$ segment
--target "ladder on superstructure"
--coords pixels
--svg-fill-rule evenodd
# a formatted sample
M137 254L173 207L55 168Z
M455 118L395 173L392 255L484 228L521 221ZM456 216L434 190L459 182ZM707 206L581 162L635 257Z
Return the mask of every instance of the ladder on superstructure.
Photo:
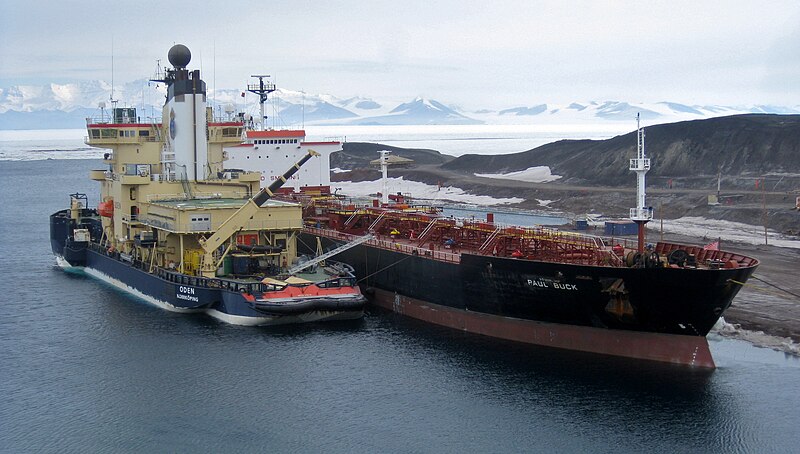
M376 218L370 226L369 225L368 231L375 231L384 221L384 219L387 213L388 212L384 211Z
M325 260L342 252L365 242L373 238L373 234L367 234L357 238L315 258L306 262L294 266L288 269L287 274L291 275Z
M155 132L156 140L156 142L160 143L162 142L161 131L160 125L156 122L154 118L151 118L151 124L152 128Z
M433 218L430 222L417 237L417 241L420 246L425 243L428 239L433 233L438 220L439 219Z
M193 196L190 184L184 173L184 175L181 179L181 181L182 187L184 191L184 195L187 200L193 198Z
M484 252L488 251L490 247L494 246L498 239L498 237L501 232L501 228L497 227L487 238L483 244L479 248L479 252Z
M349 229L351 226L355 221L360 213L360 210L355 210L347 220L345 221L344 226L345 229Z
M193 196L190 181L189 183L188 177L185 166L180 166L184 169L180 176L180 180L182 187L184 191L184 198L188 200L193 198Z

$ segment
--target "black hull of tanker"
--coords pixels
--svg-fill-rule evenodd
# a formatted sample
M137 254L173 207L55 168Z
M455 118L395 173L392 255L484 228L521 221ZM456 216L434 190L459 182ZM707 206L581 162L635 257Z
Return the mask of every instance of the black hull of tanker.
M662 361L714 367L705 338L742 286L756 267L728 269L660 268L628 268L566 264L461 253L459 263L436 260L424 255L409 254L362 243L339 254L336 258L352 265L368 297L374 304L423 320L471 332L540 345ZM316 236L304 232L300 244L316 244ZM323 247L331 248L343 242L322 236Z
M244 293L250 291L248 284L229 281L188 276L180 273L159 269L152 273L147 271L149 265L126 257L116 252L106 250L96 243L76 242L71 239L74 228L87 228L94 238L99 238L102 232L100 221L91 217L96 215L96 210L83 210L82 215L86 220L84 224L78 225L69 218L69 210L62 210L50 216L52 251L65 265L82 268L87 273L167 310L178 312L203 312L228 323L243 325L268 325L316 321L360 318L363 313L363 304L341 304L337 307L325 301L315 306L313 301L305 305L302 311L292 310L282 313L275 311L265 311L246 299Z

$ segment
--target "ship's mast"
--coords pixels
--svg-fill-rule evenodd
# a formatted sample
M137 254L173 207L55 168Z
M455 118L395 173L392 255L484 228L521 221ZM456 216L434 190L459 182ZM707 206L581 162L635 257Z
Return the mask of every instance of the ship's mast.
M265 104L268 98L268 94L276 91L275 84L268 81L266 83L264 79L271 77L268 75L250 75L254 78L258 78L258 84L248 84L247 91L251 92L258 95L260 100L261 130L266 130L267 117L265 115Z
M112 34L111 43L111 89L109 97L109 100L112 106L111 118L111 122L114 123L114 116L116 112L117 100L114 99L114 39Z
M634 159L630 159L629 170L636 172L637 176L637 207L630 209L630 219L637 223L638 229L638 252L644 252L645 228L645 224L653 219L653 208L646 206L645 176L650 168L650 159L646 157L645 150L645 135L644 130L640 125L640 117L637 113L637 157Z

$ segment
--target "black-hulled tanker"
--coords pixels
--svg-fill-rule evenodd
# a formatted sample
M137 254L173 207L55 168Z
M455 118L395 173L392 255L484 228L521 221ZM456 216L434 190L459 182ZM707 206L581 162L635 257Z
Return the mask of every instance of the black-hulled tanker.
M382 216L388 228L401 232L395 235L382 234L340 253L338 258L352 265L363 289L372 302L388 309L427 321L471 332L529 343L607 354L710 367L714 367L705 336L732 302L733 298L758 265L757 259L726 252L659 242L649 254L650 262L625 262L630 250L614 251L612 247L585 248L587 238L543 229L518 229L501 235L507 244L481 254L479 244L495 230L485 228L491 224L465 221L439 238L408 239L408 231L393 227L392 219L409 216L407 211L392 212L366 208L362 216L376 219ZM306 227L300 244L315 244L317 236L327 249L352 241L361 234L356 231L344 232L329 228ZM333 212L328 217L349 219L345 212ZM420 217L419 229L428 219Z
M546 346L705 367L715 367L705 337L726 310L741 287L758 266L758 259L718 250L718 245L691 246L661 242L645 247L644 226L653 216L653 209L645 205L644 176L651 164L644 152L644 130L639 128L637 157L630 160L630 170L637 172L637 207L630 210L632 220L638 224L639 239L631 245L624 241L612 243L598 237L540 227L532 228L506 226L494 223L490 214L485 221L440 216L441 209L411 204L400 194L362 206L349 205L332 196L294 196L305 201L303 244L316 244L316 237L329 249L370 235L375 236L338 254L341 259L352 264L364 290L373 303L416 318L470 332ZM385 173L385 152L380 161Z

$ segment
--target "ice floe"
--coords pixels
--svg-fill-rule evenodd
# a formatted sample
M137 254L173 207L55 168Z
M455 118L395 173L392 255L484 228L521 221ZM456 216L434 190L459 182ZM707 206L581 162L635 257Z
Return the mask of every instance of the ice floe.
M742 329L740 325L726 322L722 316L713 327L711 332L724 337L742 340L750 343L757 347L768 348L790 354L800 356L800 344L795 343L791 338L770 335L766 334L762 331L754 331Z

